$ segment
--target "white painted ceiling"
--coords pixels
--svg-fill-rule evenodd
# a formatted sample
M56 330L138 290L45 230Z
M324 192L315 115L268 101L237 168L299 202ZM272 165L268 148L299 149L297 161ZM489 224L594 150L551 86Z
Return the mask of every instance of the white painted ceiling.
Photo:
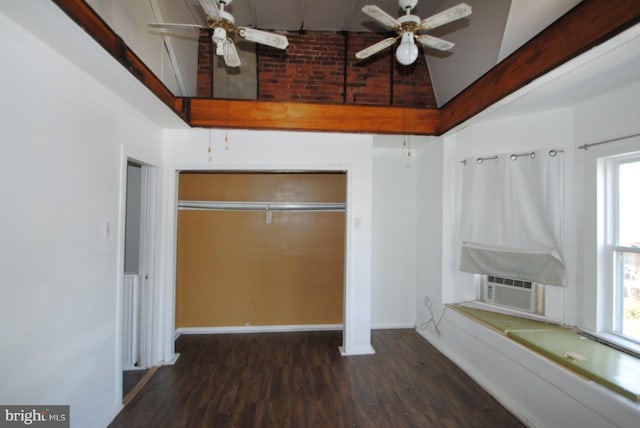
M360 11L365 4L376 4L394 17L402 13L398 4L398 0L233 0L226 10L232 13L237 25L254 26L262 29L295 31L300 30L349 31L360 31L381 30L379 26L373 24L369 18ZM440 4L442 0L420 0L413 13L417 15L426 17L433 13ZM195 10L199 8L198 0L178 0L194 5Z

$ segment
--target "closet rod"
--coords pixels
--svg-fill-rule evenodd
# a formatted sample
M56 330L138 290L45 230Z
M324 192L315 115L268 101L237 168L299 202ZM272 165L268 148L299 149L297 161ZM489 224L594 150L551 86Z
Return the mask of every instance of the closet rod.
M589 147L605 144L622 140L635 137L640 136L640 133L634 133L636 134L632 134L601 141L592 143L589 143L579 146L578 149L588 150Z
M303 211L326 212L336 212L345 211L346 203L340 203L301 202L253 202L231 201L194 201L180 200L178 203L178 210L203 210L226 211Z

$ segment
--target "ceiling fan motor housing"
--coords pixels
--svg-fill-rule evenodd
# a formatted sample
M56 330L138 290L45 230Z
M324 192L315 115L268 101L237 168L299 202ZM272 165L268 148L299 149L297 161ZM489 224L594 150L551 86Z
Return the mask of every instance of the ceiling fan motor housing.
M397 20L400 24L401 33L410 32L414 32L420 23L421 22L419 17L415 15L408 14L398 18Z

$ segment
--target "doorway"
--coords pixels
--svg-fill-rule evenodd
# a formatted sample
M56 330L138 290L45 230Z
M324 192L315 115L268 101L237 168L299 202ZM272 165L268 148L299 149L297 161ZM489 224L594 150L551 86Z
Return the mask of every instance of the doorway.
M150 373L149 368L152 363L150 355L151 349L151 336L153 317L153 290L151 278L155 267L153 246L154 208L155 168L131 159L127 159L125 183L126 181L124 220L123 282L121 303L122 323L121 345L122 355L122 392L123 400L126 404L148 379Z

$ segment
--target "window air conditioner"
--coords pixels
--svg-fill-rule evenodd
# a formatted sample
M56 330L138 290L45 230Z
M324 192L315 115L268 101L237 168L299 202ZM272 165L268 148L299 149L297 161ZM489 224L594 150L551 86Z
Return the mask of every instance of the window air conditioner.
M537 297L536 299L537 284L532 282L493 276L485 276L485 283L483 289L483 299L486 303L532 313L537 313Z

